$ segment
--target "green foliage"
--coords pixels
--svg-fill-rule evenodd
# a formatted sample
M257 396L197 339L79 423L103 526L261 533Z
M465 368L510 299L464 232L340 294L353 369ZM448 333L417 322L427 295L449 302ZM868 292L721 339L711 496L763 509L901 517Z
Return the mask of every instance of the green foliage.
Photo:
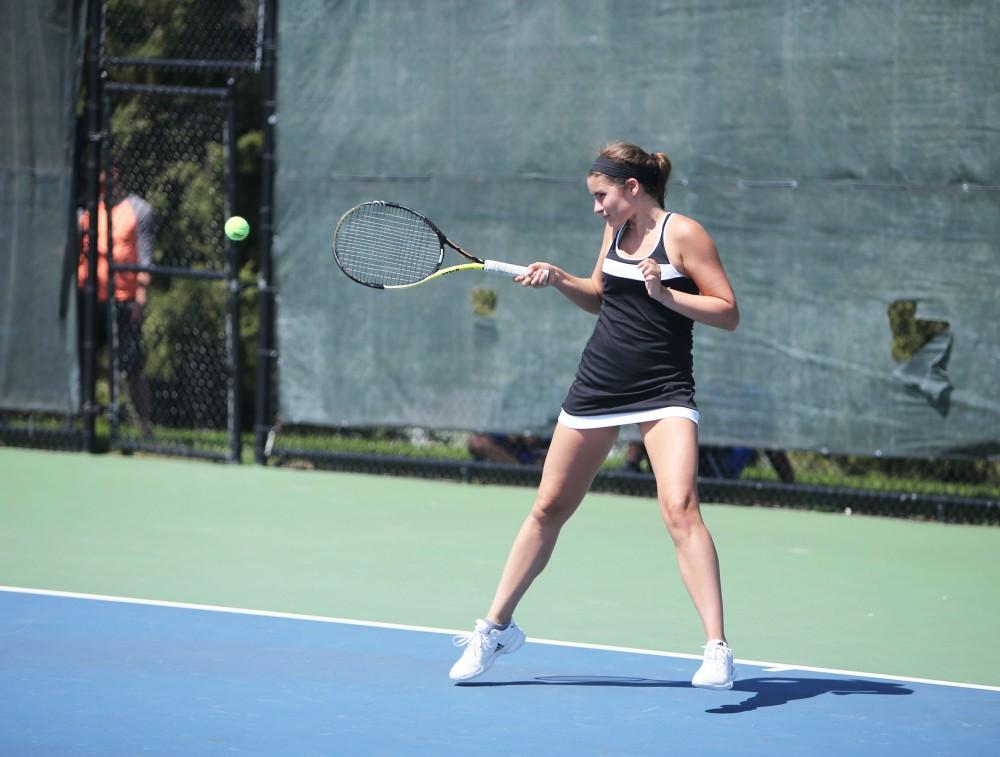
M891 351L893 360L897 362L904 362L912 358L917 351L935 337L948 330L949 326L947 322L916 319L917 301L907 300L893 302L888 308L888 315L892 337Z
M223 283L177 278L172 280L169 289L163 290L149 300L145 330L148 353L145 375L152 381L181 383L203 370L208 362L218 361L225 332L226 291Z
M893 491L996 499L1000 494L1000 460L991 460L886 458L842 455L828 455L812 452L789 452L788 456L795 471L796 484L816 485L877 491ZM744 469L741 477L752 480L778 481L774 470L763 456L756 463Z
M497 293L495 289L487 288L475 288L471 292L473 313L478 316L487 317L493 316L495 312L497 304Z
M220 28L230 30L255 23L254 8L239 0L105 0L106 16L117 21L112 27L111 52L117 57L148 58L183 57L179 52L198 45L192 39L205 46L205 39L213 35L218 37Z

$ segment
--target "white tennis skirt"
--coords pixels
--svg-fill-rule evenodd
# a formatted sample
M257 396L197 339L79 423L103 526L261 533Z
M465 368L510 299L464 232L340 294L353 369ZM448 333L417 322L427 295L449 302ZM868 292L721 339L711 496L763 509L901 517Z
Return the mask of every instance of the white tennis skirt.
M670 417L677 417L686 418L697 425L700 419L700 413L696 410L684 407L673 406L650 410L633 412L612 413L590 416L578 416L572 415L562 410L557 421L567 427L577 429L585 429L620 426L645 422Z

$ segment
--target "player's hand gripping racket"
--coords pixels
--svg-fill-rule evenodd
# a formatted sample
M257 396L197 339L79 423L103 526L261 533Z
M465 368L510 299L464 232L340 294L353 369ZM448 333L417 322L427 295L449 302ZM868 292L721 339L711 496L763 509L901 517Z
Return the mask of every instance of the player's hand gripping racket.
M457 271L478 270L512 277L529 273L527 267L478 258L453 243L426 217L404 206L384 201L371 201L356 206L343 215L336 228L333 244L333 254L338 265L349 278L366 286L382 289L400 289L418 286L432 280ZM445 244L471 262L442 268Z

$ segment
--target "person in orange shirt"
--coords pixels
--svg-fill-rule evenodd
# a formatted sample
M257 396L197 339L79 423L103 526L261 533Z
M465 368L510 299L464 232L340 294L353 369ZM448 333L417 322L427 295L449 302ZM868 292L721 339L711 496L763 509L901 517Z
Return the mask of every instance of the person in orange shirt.
M98 309L95 315L97 349L108 343L109 304L113 295L115 322L119 347L119 365L125 373L131 399L143 434L148 437L152 432L150 417L150 390L144 374L145 354L142 339L142 325L151 275L147 272L116 271L113 282L109 282L108 237L108 214L104 201L104 172L101 176L101 196L97 216L97 265ZM112 168L111 197L111 253L115 264L151 265L155 241L155 220L151 206L137 195L121 190L118 168ZM90 213L83 209L77 216L81 240L77 274L78 284L78 342L81 359L83 352L83 291L89 275L88 257Z

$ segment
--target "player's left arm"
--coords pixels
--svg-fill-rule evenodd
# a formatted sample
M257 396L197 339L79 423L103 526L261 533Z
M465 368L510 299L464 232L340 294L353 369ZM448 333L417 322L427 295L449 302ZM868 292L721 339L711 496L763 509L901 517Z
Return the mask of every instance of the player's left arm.
M665 242L677 267L697 285L700 294L691 294L674 290L659 283L659 266L647 258L640 266L646 278L649 294L670 309L698 322L728 330L734 330L739 322L740 316L736 298L714 243L710 236L697 221L677 214L667 225Z

